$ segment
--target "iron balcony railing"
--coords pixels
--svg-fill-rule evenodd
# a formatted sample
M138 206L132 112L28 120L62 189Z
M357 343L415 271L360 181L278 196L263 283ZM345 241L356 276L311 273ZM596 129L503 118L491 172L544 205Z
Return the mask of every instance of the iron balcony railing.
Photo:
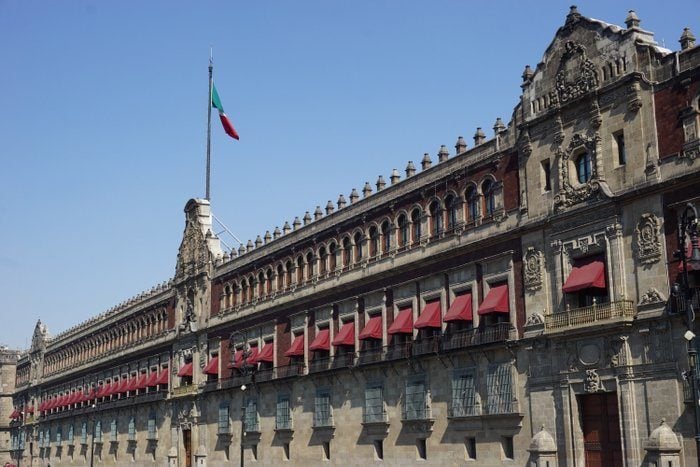
M505 341L515 339L516 331L511 323L498 323L498 324L447 333L442 336L441 343L442 350L450 350Z
M476 404L473 405L457 404L452 403L448 409L448 417L455 418L474 416L481 415L481 409L480 405Z
M428 420L432 419L432 411L430 407L427 402L420 406L406 406L405 402L402 412L402 421Z
M362 423L367 424L384 423L388 423L388 415L386 411L377 407L369 410L366 408L363 409L363 419Z
M173 388L172 392L175 397L188 395L195 394L198 392L198 388L196 385L190 384L191 385L186 385Z
M550 314L545 316L545 329L547 330L581 326L602 322L623 319L633 319L636 311L634 304L631 300L622 300L618 301L592 305L585 307L567 310L562 312Z

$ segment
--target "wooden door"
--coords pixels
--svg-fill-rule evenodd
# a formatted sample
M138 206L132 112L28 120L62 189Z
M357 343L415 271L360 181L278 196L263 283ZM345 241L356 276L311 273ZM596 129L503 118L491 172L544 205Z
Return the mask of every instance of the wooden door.
M191 440L191 430L183 430L183 440L185 455L185 460L184 467L192 467L192 463Z
M580 396L579 400L584 441L585 461L586 467L623 467L617 398L616 393L600 393Z

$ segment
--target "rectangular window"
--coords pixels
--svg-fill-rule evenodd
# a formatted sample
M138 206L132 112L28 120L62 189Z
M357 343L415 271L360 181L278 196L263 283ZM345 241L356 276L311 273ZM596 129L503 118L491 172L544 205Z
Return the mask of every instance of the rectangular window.
M86 443L87 445L87 423L88 422L84 421L81 426L81 444L85 445Z
M147 425L147 439L152 440L153 440L157 439L156 420L156 415L153 411L149 413L149 415Z
M501 364L493 364L488 366L487 381L487 413L492 414L511 413L513 410L513 393L511 364L507 363Z
M383 387L380 385L373 385L366 387L365 392L364 422L367 423L383 422L385 417L384 418Z
M24 431L20 431L19 436L19 449L24 449L25 447L25 433Z
M514 453L513 436L503 436L502 439L503 455L505 459L512 460L514 459Z
M541 162L542 173L541 171L542 176L542 180L543 192L547 192L551 191L551 168L549 160L545 160Z
M318 390L315 399L314 422L314 426L321 427L332 426L332 417L331 410L330 393L326 390Z
M218 434L230 434L230 424L229 403L222 403L219 405L218 416Z
M617 165L621 166L625 165L626 161L626 153L624 135L623 130L613 133L613 151L617 158Z
M258 416L257 409L257 398L253 397L249 397L246 401L245 410L245 420L244 418L245 430L247 432L259 432Z
M50 446L50 429L47 428L45 431L44 438L45 446L48 447Z
M136 435L135 418L131 417L129 421L128 428L128 441L136 441Z
M286 430L291 429L290 404L290 400L289 395L283 394L285 395L279 395L278 397L276 409L276 429L281 430Z
M102 432L101 421L97 420L99 421L96 421L93 428L94 428L94 434L93 434L95 442L100 443L102 442Z
M114 419L111 421L110 428L110 441L115 442L117 441L117 421L118 420Z
M465 440L466 456L467 460L476 460L477 458L476 447L476 438L474 437L467 437Z
M56 444L60 446L62 441L62 431L61 427L57 427L55 435L55 440Z
M426 398L425 381L421 380L407 381L406 388L404 414L404 420L416 420L428 418Z
M418 458L422 460L426 460L427 458L427 446L426 439L422 438L421 439L417 439L416 444L417 442L417 450Z
M39 447L43 447L44 445L44 432L40 430L39 433Z
M69 444L73 444L74 440L74 427L71 423L68 428L68 440Z
M456 417L462 417L466 416L479 415L476 411L475 396L475 385L474 370L459 370L454 372L452 380L452 405L451 416Z
M374 440L375 458L375 459L379 460L383 460L383 440L381 439L377 439L379 440Z

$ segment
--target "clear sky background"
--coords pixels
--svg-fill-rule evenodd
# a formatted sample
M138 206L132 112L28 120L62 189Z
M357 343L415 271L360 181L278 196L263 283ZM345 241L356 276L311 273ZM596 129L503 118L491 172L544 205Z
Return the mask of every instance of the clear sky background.
M0 344L27 348L39 317L55 335L172 276L184 224L183 208L189 198L204 196L208 59L210 44L214 47L215 81L225 109L242 137L239 143L227 137L213 114L212 209L244 243L338 197L390 173L429 152L434 160L441 143L453 153L457 136L463 135L471 147L476 127L483 127L489 138L497 116L508 122L520 95L521 74L526 64L535 67L568 13L570 1L310 1L64 1L0 0ZM628 9L636 9L644 28L656 32L656 41L675 51L685 25L700 36L698 0L610 1L578 1L579 13L623 26Z

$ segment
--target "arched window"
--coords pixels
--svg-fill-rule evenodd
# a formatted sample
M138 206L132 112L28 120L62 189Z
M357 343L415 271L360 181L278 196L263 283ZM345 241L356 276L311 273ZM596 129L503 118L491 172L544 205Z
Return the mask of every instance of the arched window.
M490 217L494 214L495 210L495 195L493 187L493 181L490 179L486 179L482 184L482 189L484 208L484 213L486 217Z
M337 263L336 265L337 259L336 261L337 248L335 243L331 243L329 247L329 261L328 267L331 272L335 271L336 269Z
M285 268L285 288L290 288L293 282L293 264L289 259L286 263Z
M342 265L345 268L349 266L351 255L351 242L349 237L345 237L343 240Z
M411 235L412 233L412 239L411 239L413 243L420 241L420 238L422 234L421 229L421 214L419 209L414 209L411 214L412 230Z
M248 286L247 282L244 278L241 283L241 302L244 304L248 302Z
M587 183L591 179L592 173L591 158L590 153L585 152L576 157L576 170L577 174L578 182L582 184Z
M430 232L431 236L435 237L440 235L442 231L442 218L440 210L438 201L434 201L429 205L430 221Z
M224 290L224 301L223 299L224 308L227 309L231 306L231 287L227 284Z
M472 184L467 190L466 194L468 214L468 222L475 222L478 217L478 195L475 187Z
M272 270L268 268L266 275L266 294L269 295L272 293L272 287L273 283L272 276Z
M314 275L314 270L315 258L313 253L309 252L306 257L307 275L307 280L310 280Z
M374 226L372 226L369 231L369 239L370 237L369 246L369 257L373 257L377 255L379 243L379 234L377 228Z
M362 260L363 256L362 246L363 236L360 232L357 232L354 236L353 241L354 239L355 249L355 259L354 257L355 262L359 262Z
M249 303L253 301L254 291L254 276L250 277L248 283L249 283L247 300Z
M457 202L455 197L451 195L448 195L445 200L446 212L447 229L451 230L455 228L457 223Z
M398 219L398 237L397 242L399 247L403 247L409 244L409 232L407 219L405 215L401 214Z
M303 258L304 257L300 256L297 258L296 267L296 272L297 272L296 276L296 281L297 285L301 285L303 282L303 273L304 271Z
M324 275L327 271L327 262L328 256L326 250L326 249L323 245L319 250L319 274Z
M284 270L282 265L280 263L277 268L276 290L278 291L278 292L283 290L284 288Z
M382 244L382 253L388 253L390 249L390 238L391 240L389 222L385 221L381 226Z
M258 276L258 298L261 298L265 296L265 277L263 273L264 272L260 272Z

